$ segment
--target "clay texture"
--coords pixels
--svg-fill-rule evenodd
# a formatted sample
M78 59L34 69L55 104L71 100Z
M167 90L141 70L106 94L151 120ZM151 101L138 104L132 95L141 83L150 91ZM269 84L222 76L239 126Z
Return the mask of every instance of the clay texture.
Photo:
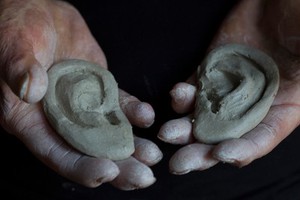
M43 100L44 111L49 121L56 131L71 145L78 150L88 155L96 157L103 157L115 160L119 160L127 158L134 152L134 148L132 128L129 122L124 114L121 110L119 105L118 90L117 84L112 74L107 70L98 65L81 60L67 60L52 66L48 72L49 84L47 92Z
M246 46L235 44L229 44L215 49L209 53L197 71L198 85L194 117L193 132L197 140L204 143L212 144L217 143L230 138L238 138L258 125L266 115L276 95L279 85L279 73L276 63L268 56L264 53L256 49Z

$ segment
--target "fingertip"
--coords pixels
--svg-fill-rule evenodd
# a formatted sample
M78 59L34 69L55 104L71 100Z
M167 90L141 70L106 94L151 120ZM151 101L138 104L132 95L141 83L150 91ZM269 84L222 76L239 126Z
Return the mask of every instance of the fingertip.
M154 122L155 118L155 114L154 110L151 105L145 102L142 102L137 98L120 89L119 90L119 98L120 106L130 122L132 124L142 128L146 128L151 126Z
M253 160L251 154L254 150L250 144L249 146L249 141L246 140L242 138L238 138L240 139L232 139L222 142L216 146L213 152L212 151L213 157L222 162L226 163L231 164L238 167L242 167L252 162Z
M102 158L96 158L84 156L84 157L77 162L76 163L75 170L71 172L68 176L70 177L70 179L83 185L87 187L94 188L99 186L104 183L110 182L116 178L119 174L120 172L118 167L115 163L108 159Z
M115 163L108 159L102 159L100 163L99 161L98 178L95 179L97 184L101 183L100 184L112 181L113 180L119 175L120 171L118 167Z
M187 83L181 82L182 83L177 83L170 92L170 95L172 99L171 105L172 103L172 108L178 113L184 113L188 112L192 109L194 105L195 97L196 87L192 85Z
M217 160L213 158L210 154L211 149L212 151L212 147L213 146L195 143L194 144L188 145L178 150L171 158L169 162L169 169L171 173L177 175L181 175L186 174L192 171L200 171L205 170L217 164L218 162Z
M46 70L37 64L35 64L30 67L29 71L25 73L21 79L20 84L19 90L17 93L20 98L24 101L28 103L35 103L41 100L44 96L47 90L48 84L48 78Z
M155 118L155 114L153 109L151 105L147 103L138 101L135 101L128 103L127 108L128 110L127 115L130 122L142 128L146 128L151 126L154 122Z
M136 159L145 164L148 166L152 166L156 164L163 158L163 154L160 150L157 145L152 142L148 140L136 137L135 137L134 141L135 145L135 151L133 155Z
M192 126L191 119L187 117L171 120L162 125L162 126L159 131L158 136L159 139L165 142L175 144L187 144L192 142L193 141L192 130Z
M116 162L120 170L120 175L110 183L114 186L119 189L127 191L146 188L150 186L156 182L156 178L154 177L153 173L149 167L138 161L135 158L132 157L128 158L128 159Z
M6 70L5 69L6 74L3 74L3 78L9 86L14 93L22 100L28 103L35 103L42 99L45 94L47 90L48 84L48 78L46 69L42 67L38 61L34 57L30 56L27 56L23 58L9 65L10 66L5 66Z

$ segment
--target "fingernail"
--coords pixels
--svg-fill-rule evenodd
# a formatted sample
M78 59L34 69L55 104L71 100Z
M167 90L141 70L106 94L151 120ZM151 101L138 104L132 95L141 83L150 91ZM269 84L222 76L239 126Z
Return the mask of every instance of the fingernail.
M148 180L144 180L143 184L138 184L133 187L136 189L141 189L146 188L152 185L156 182L156 179L153 175L152 177L148 177Z
M236 165L239 163L239 159L238 158L240 155L240 153L235 151L235 149L233 148L227 148L229 149L223 148L225 149L218 149L217 151L213 152L213 157L218 160L224 163L226 163Z
M174 171L170 170L170 174L171 173L175 175L182 175L187 174L193 170L187 169L186 170L178 171Z
M174 140L179 137L179 134L177 130L174 126L170 125L173 122L171 121L168 123L163 125L159 131L158 136L158 138L164 141L167 141Z
M24 77L22 82L20 95L24 101L28 102L29 103L35 103L41 100L45 94L47 90L48 84L48 78L47 71L41 67L33 65Z
M104 181L103 182L103 178L99 178L95 180L95 185L96 187L102 185Z
M158 138L162 140L162 141L169 142L176 144L188 143L192 138L191 137L192 125L189 118L188 120L187 116L186 118L184 118L172 120L169 121L164 124L159 131L158 136Z
M237 163L237 160L236 159L231 157L227 157L223 155L217 155L219 156L214 156L215 158L224 163L232 164Z
M22 77L20 81L19 97L23 100L28 91L29 79L29 74L27 71Z
M171 173L175 175L181 175L186 174L194 170L190 167L190 159L189 161L187 157L178 159L171 158L170 160L169 163L170 174Z

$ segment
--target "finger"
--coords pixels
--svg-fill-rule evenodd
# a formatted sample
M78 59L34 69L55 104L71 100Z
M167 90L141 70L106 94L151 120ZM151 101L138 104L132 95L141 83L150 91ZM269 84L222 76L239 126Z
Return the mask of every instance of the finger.
M54 146L49 151L48 149L47 158L43 157L42 161L47 165L52 167L57 173L67 178L84 186L93 188L99 186L104 183L112 181L119 174L119 170L115 163L108 159L102 158L96 158L84 155L73 150L67 151L66 147Z
M158 138L165 142L173 144L182 144L180 145L188 144L194 141L194 139L192 133L192 125L191 118L189 117L183 117L183 118L171 120L165 123L160 129L158 134Z
M214 157L219 160L224 162L231 163L240 167L247 165L254 160L263 156L267 154L271 151L284 139L299 125L300 119L300 107L296 106L272 106L268 114L262 122L255 128L251 131L246 134L239 139L234 139L223 142L217 145L213 153Z
M196 91L196 87L192 85L187 83L181 82L182 83L177 83L170 92L171 98L172 98L171 105L172 103L172 108L178 113L185 113L189 112L194 108L195 96Z
M21 99L29 103L34 103L39 101L45 94L47 89L48 83L48 79L46 69L44 69L31 53L27 53L31 51L29 49L24 57L17 58L13 58L10 60L1 64L0 66L1 74L0 76L2 80L4 80L14 93L17 96Z
M205 170L217 164L219 162L211 156L211 152L214 146L196 143L195 143L184 147L179 150L174 154L170 160L169 164L170 172L174 174L179 175L186 174L192 171L198 171Z
M54 166L59 168L58 173L73 181L78 183L84 186L92 188L98 187L104 183L110 182L118 176L119 170L115 163L108 159L102 158L96 158L87 156L72 152L68 153L64 152L64 155L58 158L53 158L55 163L54 164L58 165L56 160L61 161L58 166Z
M140 189L148 187L153 184L156 180L152 172L149 167L140 162L131 156L130 158L121 161L117 161L116 163L120 170L120 174L110 183L114 186L122 190L131 190Z
M46 14L41 9L43 2L40 4L30 3L23 1L12 4L3 2L1 13L0 44L1 44L0 65L0 78L7 83L16 96L29 103L34 103L40 100L44 95L46 91L48 82L47 77L46 68L45 64L49 65L49 60L53 59L53 55L49 53L53 46L53 39L51 44L46 43L55 34L46 19ZM16 11L21 11L19 15L14 15ZM12 9L4 9L9 6Z
M15 126L13 134L17 136L37 158L59 174L73 181L88 187L96 187L105 182L108 182L112 180L119 174L119 170L115 163L107 159L90 157L82 154L72 148L63 141L52 129L46 122L46 120L42 112L37 112L37 103L33 106L27 104L27 108L23 107L28 111L26 115L17 115L14 124ZM30 119L32 123L28 127L28 119Z
M130 122L134 125L141 127L150 127L154 122L155 114L153 109L151 105L147 103L143 102L142 102L135 97L130 95L124 91L120 89L119 92L119 96L120 106Z
M152 142L148 140L137 137L135 137L134 140L135 147L135 151L133 155L137 160L147 165L147 166L151 166L157 163L162 159L163 155L157 145Z

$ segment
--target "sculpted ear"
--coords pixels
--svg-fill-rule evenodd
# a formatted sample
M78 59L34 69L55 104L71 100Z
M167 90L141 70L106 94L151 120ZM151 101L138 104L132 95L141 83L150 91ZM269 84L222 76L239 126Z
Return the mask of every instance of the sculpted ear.
M196 105L194 116L195 117L193 134L198 140L205 143L217 143L224 140L232 138L238 138L258 125L266 115L276 95L279 84L279 73L275 62L266 54L256 49L246 46L235 44L228 44L220 47L210 52L201 65L197 72L198 84L198 90L196 96Z
M134 151L134 143L132 127L125 115L121 110L118 99L118 89L117 84L113 76L110 72L98 65L81 60L67 60L56 64L48 71L49 81L49 85L48 90L43 100L45 113L50 123L57 132L71 145L76 149L87 155L95 157L104 157L113 160L120 160L130 157Z

